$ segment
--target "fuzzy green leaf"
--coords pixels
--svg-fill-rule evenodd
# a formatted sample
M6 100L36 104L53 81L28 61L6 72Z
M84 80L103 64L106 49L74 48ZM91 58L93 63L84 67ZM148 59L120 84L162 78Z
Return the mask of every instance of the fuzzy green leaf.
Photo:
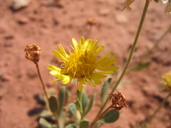
M62 111L63 109L64 104L65 106L66 100L66 86L62 86L59 93L59 105L58 114L59 116Z
M56 113L58 109L58 105L57 98L53 96L52 96L48 99L49 103L49 107L52 113Z
M75 104L73 103L72 102L69 106L69 109L75 118L78 119L77 113L77 109Z
M112 78L108 78L103 85L103 88L102 86L100 97L101 95L101 99L102 105L106 99L107 91L108 93L109 86L111 82Z
M112 123L116 121L117 120L118 120L120 114L119 111L115 110L116 109L112 109L110 110L101 117L101 120L103 120L105 124L106 123Z
M58 128L56 127L58 126L51 124L43 118L41 118L39 119L39 123L41 127L42 128Z
M84 92L82 92L82 103L83 113L84 113L87 105L88 99L87 94Z
M95 93L91 98L88 106L86 110L83 114L83 117L90 111L93 105L94 100L95 96Z
M88 128L89 124L89 120L84 119L84 121L83 119L80 123L80 128Z

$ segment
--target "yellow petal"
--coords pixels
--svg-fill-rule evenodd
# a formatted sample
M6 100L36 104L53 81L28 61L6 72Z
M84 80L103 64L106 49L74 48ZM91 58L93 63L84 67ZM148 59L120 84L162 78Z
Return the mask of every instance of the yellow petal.
M62 79L64 79L60 82L63 84L67 84L71 81L71 77L67 75L62 75Z
M50 71L50 74L55 76L59 74L59 72L55 71Z
M59 72L61 71L61 69L56 67L57 66L51 65L49 63L48 68L50 70L51 70Z
M77 39L72 38L72 41L75 49L78 49L78 44L76 40Z
M83 84L85 83L85 79L83 78L84 79L79 79L79 82L78 89L81 93L83 89Z

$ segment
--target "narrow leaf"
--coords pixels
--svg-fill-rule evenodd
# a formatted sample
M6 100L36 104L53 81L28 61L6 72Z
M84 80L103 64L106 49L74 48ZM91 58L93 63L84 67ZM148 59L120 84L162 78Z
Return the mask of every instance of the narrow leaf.
M75 104L73 103L72 102L69 106L69 109L75 118L78 119L77 113L77 109Z
M39 119L39 123L41 127L42 128L58 128L56 127L58 126L51 124L43 118L41 118Z
M90 111L93 105L94 100L95 96L95 93L91 98L88 106L84 114L83 113L83 117Z
M49 106L52 113L56 113L58 109L58 107L57 98L53 96L52 96L48 99L49 103Z
M84 92L82 92L82 103L83 113L84 113L87 105L88 99L87 94Z
M66 100L66 86L62 86L59 93L59 105L58 114L59 116L62 111L63 109L64 104L65 106Z
M151 61L146 62L141 64L139 64L133 69L136 70L141 70L147 67L151 64Z
M109 88L109 86L111 82L112 78L108 78L103 85L100 96L101 96L101 100L102 104L103 104L106 98L107 93Z

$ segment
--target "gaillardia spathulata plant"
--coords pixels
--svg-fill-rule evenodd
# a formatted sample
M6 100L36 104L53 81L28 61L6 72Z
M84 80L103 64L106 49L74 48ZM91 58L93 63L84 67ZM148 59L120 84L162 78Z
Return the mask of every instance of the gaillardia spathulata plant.
M112 74L120 67L112 65L117 61L117 60L114 55L110 56L110 55L112 51L110 51L100 58L98 54L104 49L104 45L98 46L98 41L96 40L89 39L85 40L82 36L79 43L74 39L72 39L73 45L72 50L71 52L70 50L68 55L65 50L62 46L63 45L58 45L58 51L54 50L53 51L54 55L62 61L62 63L60 67L59 68L54 66L55 65L49 65L48 68L50 71L51 69L50 74L56 76L57 79L56 79L52 81L62 80L61 83L63 84L67 84L73 79L77 79L78 83L78 90L82 92L83 86L87 81L90 85L95 86L102 83L101 79L106 77L106 74Z

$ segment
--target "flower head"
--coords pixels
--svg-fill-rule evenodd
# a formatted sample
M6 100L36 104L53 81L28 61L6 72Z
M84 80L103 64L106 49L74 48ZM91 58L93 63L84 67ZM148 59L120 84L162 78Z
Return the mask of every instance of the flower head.
M171 71L167 73L162 76L162 81L161 82L165 89L165 90L170 92L171 94Z
M42 53L41 48L35 44L31 45L27 45L24 51L26 52L26 53L25 57L30 60L34 62L35 63L37 63L39 61L40 57L40 56Z
M89 39L85 40L82 36L79 43L74 39L72 39L73 45L72 50L71 52L70 50L68 55L65 50L62 46L63 45L58 45L58 51L55 50L53 51L54 55L62 61L60 68L56 67L52 65L49 65L48 68L50 71L51 69L50 74L56 76L57 79L56 79L52 81L62 80L60 83L65 84L69 83L72 79L77 79L78 83L78 90L82 92L83 86L87 81L90 85L95 86L101 83L101 79L106 77L106 74L111 74L115 72L119 67L111 65L117 61L114 54L113 56L109 56L111 52L110 50L107 54L106 54L100 58L98 55L104 48L104 45L98 46L98 41Z

